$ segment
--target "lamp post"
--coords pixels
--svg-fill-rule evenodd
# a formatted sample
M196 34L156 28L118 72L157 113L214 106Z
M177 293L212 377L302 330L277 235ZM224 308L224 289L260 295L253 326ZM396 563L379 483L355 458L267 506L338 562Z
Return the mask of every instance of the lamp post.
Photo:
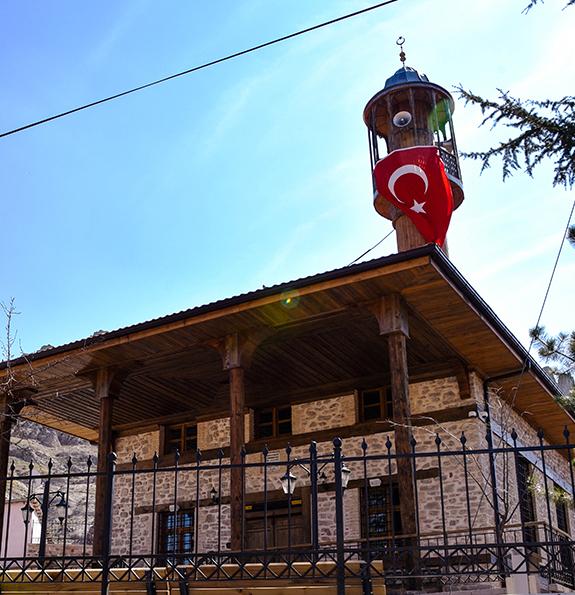
M45 482L42 494L36 493L30 495L21 510L24 523L26 526L31 521L34 510L30 503L33 501L39 502L42 514L41 525L41 530L38 556L41 560L45 558L49 507L56 501L54 508L56 509L58 521L62 524L65 518L68 504L66 500L66 494L60 490L50 491L48 482Z

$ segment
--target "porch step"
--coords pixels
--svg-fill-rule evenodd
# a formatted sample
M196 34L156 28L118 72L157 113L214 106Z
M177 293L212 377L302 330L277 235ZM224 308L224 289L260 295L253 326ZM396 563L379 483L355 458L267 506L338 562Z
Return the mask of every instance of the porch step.
M275 563L268 565L266 570L271 576L253 579L249 576L261 577L262 564L247 564L241 567L236 564L229 564L219 567L207 564L194 569L203 580L188 580L188 591L196 595L337 595L335 564L331 562L319 562L313 567L308 563L297 562L290 565L293 576L281 577L287 569L286 563ZM0 593L26 593L32 595L46 595L51 593L84 594L100 593L101 569L67 570L64 576L61 570L47 569L46 570L6 571L4 582L0 582ZM109 595L147 593L146 585L149 572L146 568L111 568L110 572ZM158 567L153 569L156 595L180 595L179 585L172 569ZM360 561L355 560L346 562L346 595L362 595L360 572L363 565ZM372 577L373 595L386 595L383 577ZM373 562L372 567L382 572L381 563ZM314 568L321 576L306 576ZM179 570L186 572L187 568L183 565Z
M24 593L27 595L50 595L56 593L62 593L66 595L92 595L101 593L101 583L74 583L44 584L24 583L0 584L0 593ZM145 583L127 583L122 585L111 585L109 591L109 595L145 595L147 592ZM166 585L162 586L158 585L156 589L156 595L172 595L173 591L170 591Z
M503 595L507 594L507 590L504 588L492 586L488 584L482 585L470 585L466 587L462 585L454 585L452 589L446 586L443 591L431 592L423 592L419 591L413 592L408 592L408 595L447 595L445 594L454 595Z
M216 587L195 587L191 584L188 591L194 595L336 595L338 589L335 585L289 585L273 587L262 587L258 586L234 588ZM0 585L0 593L25 593L29 595L48 595L56 593L63 593L67 595L100 594L100 583L56 583L50 584L20 583L4 584ZM147 594L146 583L111 583L109 590L110 595L128 595ZM180 595L180 588L175 583L156 582L156 595ZM361 585L346 585L346 595L362 595ZM385 595L385 587L376 585L373 589L374 595Z

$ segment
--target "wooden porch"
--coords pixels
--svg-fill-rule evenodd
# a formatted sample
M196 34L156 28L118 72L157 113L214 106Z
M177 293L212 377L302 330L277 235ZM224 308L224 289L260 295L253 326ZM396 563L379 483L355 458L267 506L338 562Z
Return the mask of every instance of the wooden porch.
M319 578L315 577L295 579L281 578L287 572L287 563L271 563L264 568L261 564L236 565L228 564L218 567L207 564L194 567L178 566L177 572L168 567L154 567L151 571L146 568L133 568L127 571L117 570L111 572L107 592L111 595L142 593L160 595L186 595L191 591L198 595L336 595L337 587L333 578ZM101 593L101 569L68 571L64 577L62 571L29 571L24 581L16 571L8 571L0 588L1 593L25 593L39 595L54 593ZM346 592L350 595L360 595L364 592L360 578L361 564L358 560L346 563ZM373 562L380 577L371 580L373 595L386 595L381 562ZM313 571L312 564L294 562L291 569L304 577ZM336 572L335 563L319 563L321 572L327 576ZM204 578L202 582L186 580L179 577L189 571ZM209 580L212 575L223 573L230 576L229 580ZM257 576L265 572L269 578L250 580L246 574ZM245 578L235 578L236 574Z

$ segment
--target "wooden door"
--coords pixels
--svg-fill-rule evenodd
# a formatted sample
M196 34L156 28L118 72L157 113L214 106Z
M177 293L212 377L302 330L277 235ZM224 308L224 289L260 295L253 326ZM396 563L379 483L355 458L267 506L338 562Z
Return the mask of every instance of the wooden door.
M309 524L306 520L306 516L303 512L302 507L293 507L290 515L286 506L275 507L267 512L267 549L287 551L288 547L294 548L301 547L309 543ZM246 529L245 550L264 550L264 534L266 523L262 510L246 515Z

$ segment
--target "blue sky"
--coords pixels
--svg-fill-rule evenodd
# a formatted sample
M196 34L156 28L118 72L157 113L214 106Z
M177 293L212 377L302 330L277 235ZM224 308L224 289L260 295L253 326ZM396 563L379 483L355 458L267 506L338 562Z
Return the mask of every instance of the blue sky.
M392 229L373 209L363 106L399 65L395 40L403 34L409 63L449 90L458 82L483 95L494 95L497 87L525 97L562 96L574 92L575 74L571 64L575 49L575 8L563 10L561 0L549 0L525 16L520 13L527 1L401 0L393 5L263 51L0 140L1 251L3 258L0 299L15 297L20 314L16 321L22 349L29 352L47 343L55 345L257 288L346 265ZM366 0L259 0L206 2L133 0L63 1L5 1L0 6L0 129L4 131L371 4ZM551 188L552 169L543 167L533 180L521 174L503 184L498 166L480 176L477 163L462 162L466 200L453 217L448 237L452 260L506 324L526 343L527 329L535 323L574 193ZM542 321L553 332L575 328L575 310L572 304L575 252L566 246ZM454 123L461 150L477 150L506 135L504 130L478 129L480 115L457 100ZM369 255L375 257L395 252L395 237L391 237Z

